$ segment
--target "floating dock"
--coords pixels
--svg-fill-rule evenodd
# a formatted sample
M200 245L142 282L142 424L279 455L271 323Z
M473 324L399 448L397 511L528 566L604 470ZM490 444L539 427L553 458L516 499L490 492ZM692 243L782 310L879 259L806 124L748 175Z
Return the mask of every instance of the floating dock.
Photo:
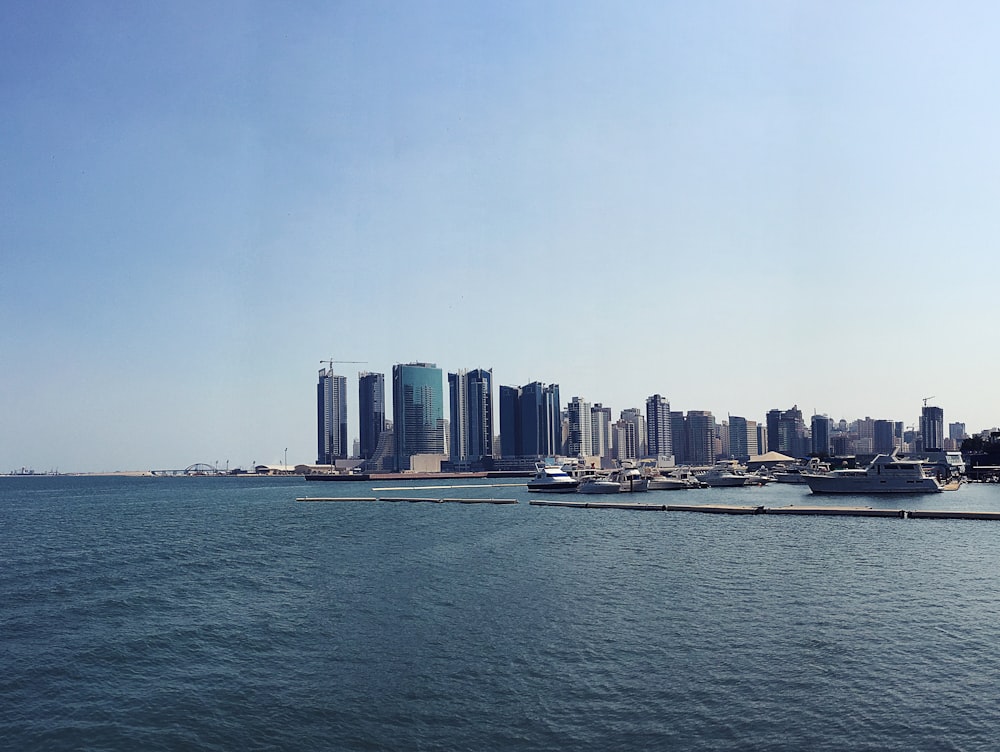
M551 506L577 508L630 510L637 511L665 511L666 505L624 502L572 501L548 501L532 500L528 504L538 506Z
M687 512L709 514L748 515L848 516L853 517L968 520L1000 520L1000 511L878 509L869 507L827 506L805 506L765 507L760 505L674 504L655 504L632 502L568 500L532 500L528 503L533 506L641 511ZM448 498L405 496L391 496L369 497L351 496L347 497L298 497L296 502L382 502L483 504L502 505L517 505L519 500L508 498Z
M295 500L299 502L375 502L377 497L302 497Z
M518 503L517 499L477 498L433 498L409 496L405 497L300 497L295 500L299 502L399 502L422 503L450 503L473 504L497 504L501 505Z
M807 506L786 506L788 507L767 508L763 510L765 514L840 516L905 518L907 511L900 509L876 509L868 507L829 507Z
M907 513L908 517L912 519L959 519L982 520L1000 520L1000 512L972 511L932 510L914 510Z
M696 512L714 514L729 514L736 515L759 514L764 513L765 509L763 506L731 505L667 505L666 511L675 512Z
M947 510L926 510L880 509L869 507L827 506L805 506L767 507L756 505L723 505L705 504L677 505L673 504L665 505L607 502L564 501L532 500L529 504L535 506L601 509L624 509L675 512L687 512L711 514L748 515L764 514L772 515L822 516L927 519L1000 520L1000 512Z

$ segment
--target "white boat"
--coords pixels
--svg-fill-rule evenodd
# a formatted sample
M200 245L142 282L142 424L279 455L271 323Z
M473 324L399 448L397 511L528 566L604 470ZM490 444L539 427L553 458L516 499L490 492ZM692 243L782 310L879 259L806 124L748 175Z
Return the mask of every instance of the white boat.
M609 479L618 482L622 493L644 492L648 490L648 481L642 474L640 470L633 466L625 466L615 470L609 475Z
M736 487L748 485L763 485L766 481L765 477L754 474L748 475L736 460L719 461L709 470L696 476L699 481L710 487Z
M647 478L643 477L641 471L634 467L623 467L614 470L606 476L593 476L583 481L578 489L580 493L598 494L607 493L631 493L647 491L648 485Z
M577 491L584 494L616 494L622 492L621 483L617 480L613 480L608 476L592 475L582 479Z
M873 494L902 493L935 493L943 490L943 486L934 475L927 463L917 460L903 460L893 455L880 454L876 456L866 468L832 470L826 473L804 473L805 480L813 494Z
M699 488L703 486L688 470L676 470L668 474L655 474L647 477L647 487L649 491L658 490L684 490L692 488Z
M821 461L816 458L811 458L806 465L798 464L787 467L780 465L775 467L773 474L773 479L778 483L801 484L806 484L805 473L811 473L815 474L829 472L830 468L829 464Z
M576 491L580 481L572 477L560 466L537 463L536 468L536 474L527 484L528 490L532 492L551 493L567 493Z

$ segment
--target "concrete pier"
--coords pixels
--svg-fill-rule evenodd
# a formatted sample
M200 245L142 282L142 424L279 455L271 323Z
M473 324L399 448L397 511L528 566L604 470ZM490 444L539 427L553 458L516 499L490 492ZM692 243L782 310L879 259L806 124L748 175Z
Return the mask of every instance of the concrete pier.
M958 519L981 520L1000 520L1000 512L974 511L942 510L914 510L907 513L909 518L914 519Z
M682 512L693 512L715 514L730 514L735 515L758 514L765 512L764 507L760 506L730 505L666 505L666 511L673 512L677 511Z
M295 500L299 502L374 502L378 499L374 497L300 497Z
M807 515L838 516L873 517L902 518L907 514L903 509L875 509L868 507L818 507L812 506L808 507L788 506L789 507L767 508L763 509L766 514Z
M440 503L442 499L435 498L413 497L380 497L378 501L390 502L435 503Z
M600 509L611 509L641 511L666 511L665 505L630 502L573 501L554 501L530 500L529 505L537 506Z
M645 511L688 512L711 514L748 515L764 514L773 515L874 517L881 518L994 520L1000 521L1000 511L934 510L877 509L868 507L828 506L804 506L766 507L759 505L673 504L667 505L632 502L568 500L529 500L531 506ZM515 505L519 503L517 499L507 498L438 498L407 496L367 497L353 496L349 497L298 497L296 502L389 502Z

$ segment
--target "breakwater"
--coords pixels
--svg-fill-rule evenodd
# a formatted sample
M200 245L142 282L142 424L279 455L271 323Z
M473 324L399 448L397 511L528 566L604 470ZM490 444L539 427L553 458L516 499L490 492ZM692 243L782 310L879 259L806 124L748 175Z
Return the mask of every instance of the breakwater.
M422 503L450 503L473 504L518 504L517 499L477 498L450 498L398 496L394 497L300 497L295 500L299 502L399 502Z
M766 507L762 505L720 505L706 504L684 505L616 502L549 501L533 500L528 503L536 506L644 511L687 512L713 514L744 515L768 514L773 515L875 517L910 519L945 519L1000 520L1000 512L951 510L925 510L881 509L869 507L825 506L802 506Z
M664 512L682 512L731 515L783 515L806 516L869 517L910 519L933 519L1000 520L1000 512L964 510L926 510L884 509L871 507L792 505L773 507L757 505L711 504L658 504L635 502L566 500L530 500L528 505L540 507L559 507L564 508ZM519 503L517 499L507 498L468 498L393 496L356 496L352 497L297 497L296 502L343 502L442 503L514 505Z

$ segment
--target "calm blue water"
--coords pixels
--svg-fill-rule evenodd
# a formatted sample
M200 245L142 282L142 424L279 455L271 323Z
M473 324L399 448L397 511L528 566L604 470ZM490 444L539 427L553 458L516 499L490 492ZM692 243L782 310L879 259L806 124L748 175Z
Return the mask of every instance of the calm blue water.
M521 488L399 491L416 495L519 498L519 506L367 503L296 503L296 496L385 495L369 485L310 483L297 479L0 478L0 748L17 750L985 750L999 747L1000 522L708 515L531 507ZM817 502L798 487L647 493L645 501L782 504ZM932 497L840 501L899 507L1000 509L1000 486L979 485Z

